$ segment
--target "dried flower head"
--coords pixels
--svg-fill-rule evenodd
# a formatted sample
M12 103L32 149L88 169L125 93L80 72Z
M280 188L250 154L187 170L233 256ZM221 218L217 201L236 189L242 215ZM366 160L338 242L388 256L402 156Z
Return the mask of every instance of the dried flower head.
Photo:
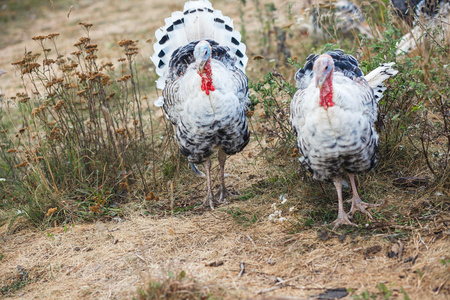
M65 102L64 100L59 100L54 106L55 111L58 111L64 106Z
M48 37L44 36L35 36L31 38L33 39L31 40L40 41L44 40Z
M125 75L120 79L116 81L120 82L124 82L131 78L133 76L129 75Z
M124 128L119 128L121 129L117 129L116 132L117 134L124 135L126 131L126 129Z
M19 129L18 133L22 133L26 131L28 128L29 127L22 127L24 128Z
M61 34L59 33L52 33L48 35L47 38L49 39L53 39L59 36Z
M55 63L55 60L51 59L44 59L43 62L43 64L48 66Z
M15 166L15 168L19 168L27 165L28 163L26 160L21 163Z
M146 201L157 201L159 200L159 196L157 196L152 192L150 192L145 198Z
M35 117L39 114L41 110L38 108L34 108L31 113L32 116Z
M46 215L47 217L51 215L52 214L58 209L56 208L49 208L47 214Z
M84 22L79 22L78 25L83 26L88 32L89 30L93 25L92 23Z
M131 40L125 39L124 39L120 41L119 40L118 44L120 47L124 47L126 48L130 46L135 45L135 42Z
M79 37L79 41L83 44L85 45L90 43L91 39L88 37L81 37L80 39Z

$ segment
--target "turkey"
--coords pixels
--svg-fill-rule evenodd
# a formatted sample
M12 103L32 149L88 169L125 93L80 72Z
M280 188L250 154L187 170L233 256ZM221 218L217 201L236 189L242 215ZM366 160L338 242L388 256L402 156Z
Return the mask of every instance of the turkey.
M414 15L414 12L417 6L422 0L391 0L392 7L395 14L404 20L408 22L408 24L412 24L412 20Z
M162 90L162 96L155 102L155 106L162 106L167 117L174 126L177 143L182 154L186 156L197 174L201 174L194 165L204 163L207 185L207 195L202 207L208 205L214 210L214 202L225 203L229 194L225 185L224 172L226 157L242 151L249 141L250 135L248 129L246 115L250 102L248 95L248 80L244 72L248 59L245 54L246 46L241 41L241 34L233 28L233 21L219 10L214 10L210 2L206 0L185 2L184 10L172 13L171 17L165 19L165 26L155 31L157 41L154 45L154 54L151 58L156 67L156 72L159 76L156 87ZM210 155L217 149L220 172L220 191L215 197L212 192L210 170L211 164Z
M325 3L320 3L306 11L310 11L308 24L301 20L298 22L303 23L302 27L307 30L308 34L315 37L322 38L328 33L334 34L336 32L346 35L355 33L360 33L371 39L373 38L370 28L366 22L360 8L352 2L340 0L335 0Z
M297 137L297 147L302 156L299 161L312 172L315 179L322 180L332 180L336 188L338 197L338 218L333 222L335 230L339 225L345 224L354 225L350 220L351 216L358 210L372 218L366 208L379 206L361 201L356 188L354 174L371 170L377 164L377 157L378 135L374 127L377 117L378 102L381 98L386 87L382 83L398 72L392 68L393 63L384 64L373 71L365 77L358 65L358 61L352 56L344 54L343 50L334 50L322 55L309 54L305 66L296 73L295 78L299 89L294 96L290 108L290 123ZM344 212L342 198L342 175L347 172L350 180L353 193L350 215Z
M443 29L433 34L433 39L438 42L449 39L450 31L450 0L423 0L418 3L411 1L409 5L414 13L413 20L413 27L410 32L404 35L396 45L396 55L406 54L417 48L417 44L421 39L437 29ZM396 6L396 2L392 2L397 11L401 11L401 8ZM401 16L405 16L406 14L401 14Z

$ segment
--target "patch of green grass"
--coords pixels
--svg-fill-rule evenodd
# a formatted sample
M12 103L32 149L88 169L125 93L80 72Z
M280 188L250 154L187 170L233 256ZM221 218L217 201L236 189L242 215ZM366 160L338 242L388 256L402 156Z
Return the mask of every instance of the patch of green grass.
M245 227L250 226L256 223L260 220L259 211L253 212L247 212L239 208L235 207L230 207L232 208L223 209L221 210L231 215L232 216L234 221L238 224Z
M254 198L255 196L255 195L254 191L250 190L251 191L247 191L243 192L243 194L238 196L238 199L243 201Z
M18 270L18 275L13 277L14 278L10 284L2 286L0 290L0 294L4 296L8 296L17 291L20 290L31 282L31 280L28 273L25 269L20 266L17 266Z
M360 299L369 300L374 299L372 300L381 299L387 299L385 300L391 299L394 291L392 288L388 287L384 283L380 283L376 285L378 292L369 292L368 290L364 290L360 295L352 295L353 299ZM410 298L406 292L404 290L402 286L401 291L402 295L403 293L403 299L405 300L409 300Z

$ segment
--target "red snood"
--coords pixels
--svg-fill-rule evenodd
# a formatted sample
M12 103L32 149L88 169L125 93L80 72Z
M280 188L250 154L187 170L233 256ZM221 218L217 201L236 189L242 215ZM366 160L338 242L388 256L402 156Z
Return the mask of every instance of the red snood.
M326 110L330 107L334 106L334 102L332 101L333 97L332 77L333 76L329 76L326 80L322 86L320 90L320 100L319 105L323 107Z
M210 61L209 59L205 64L204 68L202 73L198 73L201 77L202 78L202 82L201 87L202 91L205 91L206 95L209 95L210 91L215 91L215 87L213 86L212 77L211 78L212 75Z

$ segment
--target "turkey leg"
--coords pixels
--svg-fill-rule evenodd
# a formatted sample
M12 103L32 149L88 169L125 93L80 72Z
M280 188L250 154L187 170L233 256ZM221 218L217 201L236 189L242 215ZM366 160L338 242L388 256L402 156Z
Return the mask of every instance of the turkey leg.
M338 218L331 224L334 224L333 230L336 230L339 226L344 224L356 226L356 225L349 220L349 216L345 212L343 208L342 191L342 178L338 177L340 178L336 178L333 180L338 196Z
M201 206L204 207L209 204L211 209L214 210L214 206L213 201L214 203L214 197L212 192L211 183L210 171L211 165L211 161L209 157L208 157L204 164L206 176L207 186L207 196Z
M220 186L218 203L227 203L226 199L229 195L229 193L225 185L225 170L226 154L222 149L218 149L218 158L220 169L220 176L221 184Z
M354 174L348 173L349 178L351 182L351 184L353 196L351 200L352 205L349 214L352 216L356 211L360 211L365 214L369 216L370 220L372 217L370 213L365 209L367 208L371 208L378 207L382 204L372 204L364 202L360 199L357 189L355 181Z

